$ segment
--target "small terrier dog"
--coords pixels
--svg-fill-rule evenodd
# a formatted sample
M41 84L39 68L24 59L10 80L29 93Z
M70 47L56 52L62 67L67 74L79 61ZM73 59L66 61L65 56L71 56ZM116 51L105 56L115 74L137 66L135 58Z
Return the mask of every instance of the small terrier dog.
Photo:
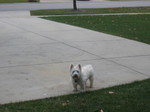
M82 67L81 66L80 64L79 64L75 66L71 64L70 69L71 76L74 89L73 91L77 91L77 86L79 85L82 91L83 89L83 92L86 88L86 83L89 78L90 84L90 88L94 87L93 86L94 76L94 71L92 65L86 65Z

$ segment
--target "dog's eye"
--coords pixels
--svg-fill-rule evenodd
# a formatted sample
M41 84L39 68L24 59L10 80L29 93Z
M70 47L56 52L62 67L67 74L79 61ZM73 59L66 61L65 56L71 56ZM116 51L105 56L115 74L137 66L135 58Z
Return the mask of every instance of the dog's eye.
M75 71L73 71L72 73L73 75Z
M76 70L71 73L74 74L75 72L78 73L80 72Z
M75 72L79 73L79 71L77 71Z

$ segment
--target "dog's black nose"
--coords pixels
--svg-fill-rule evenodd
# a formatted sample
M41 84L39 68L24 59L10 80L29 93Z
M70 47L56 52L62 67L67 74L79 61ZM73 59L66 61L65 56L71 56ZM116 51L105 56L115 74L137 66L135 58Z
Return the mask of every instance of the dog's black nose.
M77 77L78 79L78 74L77 76L76 74L72 77L76 79Z

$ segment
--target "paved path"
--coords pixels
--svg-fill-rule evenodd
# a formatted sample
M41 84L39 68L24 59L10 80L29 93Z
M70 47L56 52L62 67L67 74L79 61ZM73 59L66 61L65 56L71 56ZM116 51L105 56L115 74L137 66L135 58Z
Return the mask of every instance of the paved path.
M44 3L55 2L73 2L73 0L40 0L40 3ZM99 1L99 2L102 1L108 1L106 0L87 0L85 1L81 0L77 0L77 2L81 2L80 1L84 2L88 2Z
M5 4L7 3L3 4L0 4L0 11L22 11L42 9L62 9L66 8L64 9L72 8L72 2L51 2L47 3L21 3ZM119 7L129 7L146 6L150 6L150 1L78 1L77 3L77 7L80 8L102 8Z
M23 11L25 12L0 12L0 77L0 104L43 98L60 95L69 94L73 93L72 90L73 90L69 74L69 68L70 64L76 64L81 63L81 65L92 64L95 70L95 75L94 90L106 87L132 82L136 80L142 80L150 77L150 45L126 39L119 37L93 31L60 23L49 21L34 17L30 17L29 12ZM15 17L12 13L16 13ZM9 17L7 16L9 13Z

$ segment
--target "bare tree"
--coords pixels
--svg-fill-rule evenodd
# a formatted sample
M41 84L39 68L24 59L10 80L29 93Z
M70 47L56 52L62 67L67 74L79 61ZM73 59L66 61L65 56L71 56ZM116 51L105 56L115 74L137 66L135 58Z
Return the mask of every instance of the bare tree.
M76 10L77 10L77 7L76 0L73 0L73 9Z

